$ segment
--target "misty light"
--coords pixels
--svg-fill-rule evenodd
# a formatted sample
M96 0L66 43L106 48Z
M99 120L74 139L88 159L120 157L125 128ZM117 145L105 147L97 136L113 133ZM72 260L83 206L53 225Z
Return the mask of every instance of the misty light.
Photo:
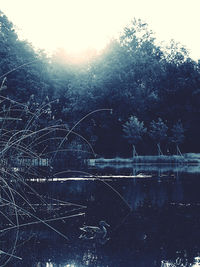
M136 17L141 19L149 24L149 28L154 31L159 41L169 41L171 38L185 46L191 51L192 58L200 58L200 54L199 50L200 44L200 39L197 34L200 24L198 12L200 5L199 0L185 1L177 1L143 0L139 1L127 0L121 1L107 0L61 0L57 1L53 0L45 0L41 1L37 0L20 0L16 1L8 0L2 0L0 8L17 27L18 33L20 37L26 39L30 42L37 48L43 49L51 53L56 51L57 49L62 48L75 59L87 57L88 51L98 51L104 48L108 44L110 40L118 35L128 23Z

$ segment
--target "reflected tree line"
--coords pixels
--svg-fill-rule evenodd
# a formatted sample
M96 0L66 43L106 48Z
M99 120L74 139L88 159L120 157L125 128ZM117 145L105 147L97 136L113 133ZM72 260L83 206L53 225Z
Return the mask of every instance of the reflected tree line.
M164 178L160 182L156 179L137 179L134 184L133 180L124 182L119 180L111 183L129 203L132 208L131 212L123 202L102 183L96 182L92 184L88 182L77 183L74 181L69 181L64 185L60 185L48 184L48 192L53 195L59 195L63 201L66 197L66 192L70 193L73 201L75 196L77 201L88 206L86 218L76 219L70 228L66 227L65 231L69 232L69 235L74 245L68 244L57 236L50 235L43 230L37 228L32 232L40 236L40 242L36 243L36 237L31 240L35 245L30 248L32 257L28 256L30 254L23 252L28 248L20 249L20 256L25 254L24 261L31 262L40 262L37 266L41 266L46 262L52 262L52 264L64 264L64 262L74 264L86 264L86 259L91 265L97 264L101 265L118 266L119 261L124 265L129 266L133 263L138 266L160 266L169 260L180 267L182 263L189 267L194 257L198 255L200 242L199 241L200 232L199 227L199 215L200 207L198 203L198 184L199 186L198 176L192 176L189 184L183 181L189 177L183 175L181 180L170 177ZM84 221L87 226L89 223L96 224L100 218L105 218L112 227L108 230L109 242L104 245L99 247L90 242L83 242L78 240L79 232L78 230ZM49 245L52 238L55 238L56 248ZM53 251L49 259L49 251ZM193 189L194 182L196 186L196 190ZM57 227L63 227L61 223ZM30 234L29 230L26 234Z
M66 53L62 50L58 50L50 57L42 51L35 51L31 44L26 41L19 40L15 27L1 11L0 16L0 48L1 108L2 118L5 113L21 118L17 126L19 130L28 119L25 115L21 116L22 109L9 111L10 103L7 99L23 103L23 111L31 112L37 114L38 109L43 110L33 126L38 129L55 125L62 125L63 129L69 130L82 118L94 110L109 109L110 111L97 112L88 117L75 127L76 133L69 136L68 151L58 155L62 158L71 153L70 159L77 158L92 157L90 144L96 153L104 157L122 156L127 157L138 154L172 154L184 152L198 152L199 148L200 118L199 114L200 92L200 63L192 60L184 47L172 40L169 45L158 45L154 36L148 25L140 20L133 20L123 31L120 37L112 42L100 53L83 64L77 65L71 64ZM56 149L56 142L48 144L52 148ZM53 136L56 137L56 130Z

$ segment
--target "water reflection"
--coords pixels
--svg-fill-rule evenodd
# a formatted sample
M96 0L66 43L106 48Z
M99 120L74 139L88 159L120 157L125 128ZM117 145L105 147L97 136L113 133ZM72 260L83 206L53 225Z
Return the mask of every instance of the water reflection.
M136 175L139 173L146 173L151 174L160 175L168 173L174 173L176 174L181 173L185 173L200 174L200 164L186 164L188 163L180 164L163 164L165 163L157 164L153 164L149 163L143 164L112 164L107 164L103 163L105 164L97 164L96 166L90 167L90 171L93 172L98 171L98 173L102 173L123 174Z
M174 261L170 261L162 260L161 263L161 267L176 267L180 266L185 267L199 267L200 265L200 257L196 256L198 257L194 257L193 261L190 263L189 263L187 258L179 258L179 257L173 262Z
M23 260L12 259L10 266L64 267L69 266L99 266L104 267L133 266L140 267L199 266L200 238L200 196L199 192L200 184L199 173L178 172L173 172L169 170L159 175L150 171L151 176L145 177L136 177L132 179L115 178L107 181L94 180L68 180L37 183L31 182L30 185L46 200L52 199L51 212L59 213L63 220L49 221L50 225L68 237L68 242L42 224L22 227L19 232L19 242L14 253ZM81 232L80 227L91 225L96 225L103 220L111 226L107 228L106 236L108 240L104 245L93 239L80 239ZM72 215L81 212L82 216L63 218L67 215ZM1 234L0 246L6 246L6 242ZM112 174L120 174L113 169ZM145 170L140 168L137 172L142 172ZM58 199L60 204L56 204Z
M88 251L88 254L87 251L83 257L82 265L75 263L55 264L57 263L49 262L44 263L38 262L36 265L36 267L72 267L91 266L104 266L102 265L98 265L97 262L97 256L96 256L92 254ZM178 257L175 261L173 261L161 260L161 264L157 266L155 261L153 266L168 267L181 267L179 266L186 267L199 267L200 265L200 257L193 257L195 258L191 261L193 262L188 262L188 259L186 258L183 259ZM135 265L131 265L129 266L134 266L138 267ZM111 265L104 265L107 266L113 266ZM117 265L115 266L119 266L121 265Z

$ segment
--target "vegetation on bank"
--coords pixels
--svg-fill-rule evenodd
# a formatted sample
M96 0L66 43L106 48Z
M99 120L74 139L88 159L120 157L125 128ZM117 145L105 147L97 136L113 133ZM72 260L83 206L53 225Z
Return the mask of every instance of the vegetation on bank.
M63 51L58 51L50 58L41 51L35 51L29 43L19 40L15 28L5 15L1 11L0 16L0 69L1 99L0 106L2 113L9 112L10 101L15 101L21 104L28 112L35 113L42 109L42 114L37 122L37 129L54 125L60 125L67 130L74 128L75 134L71 132L68 141L68 152L58 156L63 157L72 153L72 158L88 158L94 152L103 157L128 157L132 155L157 154L177 154L200 151L199 135L200 131L200 62L193 61L184 47L174 41L167 46L161 46L157 45L155 38L147 24L135 19L129 26L125 28L119 39L113 40L102 53L89 62L81 65L71 65ZM18 124L25 125L26 119L25 115ZM92 112L96 110L101 110L101 112ZM51 148L55 145L51 142Z
M118 157L114 158L103 158L91 159L88 161L89 165L96 164L128 164L132 163L145 164L147 163L152 164L173 164L182 163L195 164L199 164L200 162L200 154L199 154L187 153L189 154L177 155L168 155L152 156L148 155L144 156L137 156L130 158L122 158Z

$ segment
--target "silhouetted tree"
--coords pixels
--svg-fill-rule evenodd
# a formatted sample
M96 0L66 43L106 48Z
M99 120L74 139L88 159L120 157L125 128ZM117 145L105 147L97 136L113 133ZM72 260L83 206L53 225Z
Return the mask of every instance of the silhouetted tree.
M182 124L180 120L178 122L174 124L172 130L171 129L172 134L171 138L171 142L175 144L176 146L176 150L177 154L180 154L181 156L181 152L179 148L179 145L183 143L185 137L184 134L185 131Z
M161 143L167 139L167 132L168 128L167 125L163 122L161 118L158 118L158 121L154 121L154 119L150 124L150 129L149 134L150 136L154 141L157 145L158 149L158 155L162 155L163 154L161 148Z
M137 117L133 116L131 116L127 122L123 125L123 128L124 136L132 146L133 150L133 156L134 158L137 154L135 147L142 139L143 135L145 134L147 130L144 126L144 123L139 121Z

